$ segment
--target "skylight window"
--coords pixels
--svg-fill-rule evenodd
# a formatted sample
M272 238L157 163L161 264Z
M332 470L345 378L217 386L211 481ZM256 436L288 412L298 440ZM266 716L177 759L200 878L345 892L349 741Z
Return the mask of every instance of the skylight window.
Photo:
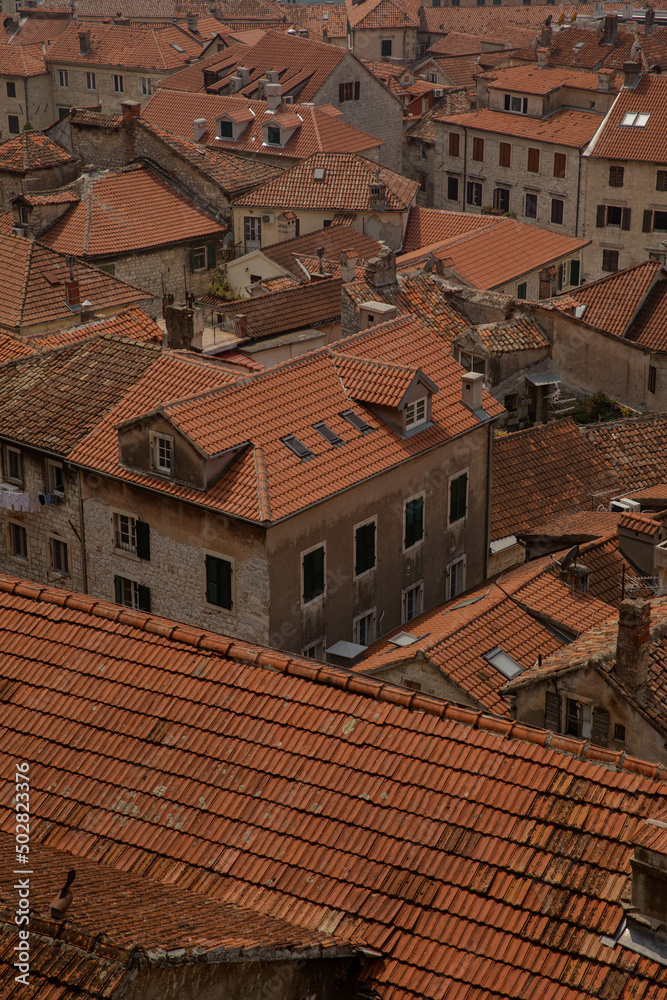
M403 631L402 631L389 638L388 642L400 647L404 647L418 642L420 637L414 635Z
M321 422L314 425L314 429L329 443L334 447L337 447L343 444L342 439L329 427L325 423Z
M186 50L176 43L171 42L173 43L170 43L171 47L175 49L177 52L181 53L185 53Z
M641 128L645 127L649 119L650 115L649 113L644 113L630 112L625 114L621 124L623 126L641 127Z
M373 431L373 428L368 423L353 410L341 412L340 415L350 423L363 434Z
M296 455L303 461L306 461L314 457L312 451L297 438L292 434L282 438L283 443Z
M314 181L323 181L325 178L325 169L320 167L314 169L313 176Z
M504 676L509 679L514 677L522 672L524 668L513 658L499 647L495 647L483 655L484 659L498 670Z

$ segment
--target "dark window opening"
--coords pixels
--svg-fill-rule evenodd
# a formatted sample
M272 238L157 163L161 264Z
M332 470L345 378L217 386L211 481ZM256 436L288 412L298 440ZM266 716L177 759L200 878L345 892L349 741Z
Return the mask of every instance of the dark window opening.
M364 525L356 529L355 546L356 551L355 558L355 575L359 575L373 568L376 560L375 551L375 540L376 526L374 521L368 524Z
M324 548L320 547L307 554L303 557L303 602L308 603L324 593Z
M414 545L423 538L423 514L424 500L421 497L408 501L405 506L405 548L407 549Z

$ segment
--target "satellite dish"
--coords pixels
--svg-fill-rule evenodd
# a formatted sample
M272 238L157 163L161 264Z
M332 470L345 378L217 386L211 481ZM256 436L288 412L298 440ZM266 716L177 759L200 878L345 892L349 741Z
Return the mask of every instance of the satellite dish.
M226 235L223 240L223 245L228 245L234 241L234 236L232 232L231 231L226 234Z
M577 17L577 13L576 9L574 10L573 10L570 16L570 23L573 23Z
M568 550L560 561L560 569L567 569L571 563L575 562L579 552L579 545L575 545Z
M562 26L564 22L565 18L565 17L564 13L561 13L559 17L557 22L559 26Z

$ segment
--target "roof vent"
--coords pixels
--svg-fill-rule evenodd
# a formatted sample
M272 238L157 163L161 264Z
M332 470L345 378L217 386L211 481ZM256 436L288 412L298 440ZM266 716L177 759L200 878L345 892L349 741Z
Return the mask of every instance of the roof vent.
M313 181L324 181L325 177L325 168L321 167L316 167L313 172Z
M303 461L311 460L314 456L314 455L310 449L305 445L294 435L288 435L281 439L286 446L298 457Z
M349 423L363 434L370 433L373 429L368 423L353 410L349 410L341 413L340 416L347 420Z
M388 639L389 642L400 647L405 647L417 643L421 638L405 631L401 631Z
M326 424L323 421L312 426L326 441L334 447L337 447L343 444L343 440Z

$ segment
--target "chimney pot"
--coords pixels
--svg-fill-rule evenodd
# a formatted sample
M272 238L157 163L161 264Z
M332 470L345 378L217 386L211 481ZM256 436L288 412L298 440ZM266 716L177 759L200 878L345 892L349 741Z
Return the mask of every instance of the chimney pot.
M474 411L482 408L483 399L482 394L484 377L481 373L465 372L462 377L462 401L465 406Z
M121 103L122 116L123 122L127 122L136 117L136 118L140 117L141 109L141 104L136 101L128 100Z
M193 121L193 142L200 142L207 129L207 120L203 118L200 118Z
M638 691L646 685L648 673L650 634L650 605L642 599L627 598L620 604L615 667L614 671L622 683L632 691Z

